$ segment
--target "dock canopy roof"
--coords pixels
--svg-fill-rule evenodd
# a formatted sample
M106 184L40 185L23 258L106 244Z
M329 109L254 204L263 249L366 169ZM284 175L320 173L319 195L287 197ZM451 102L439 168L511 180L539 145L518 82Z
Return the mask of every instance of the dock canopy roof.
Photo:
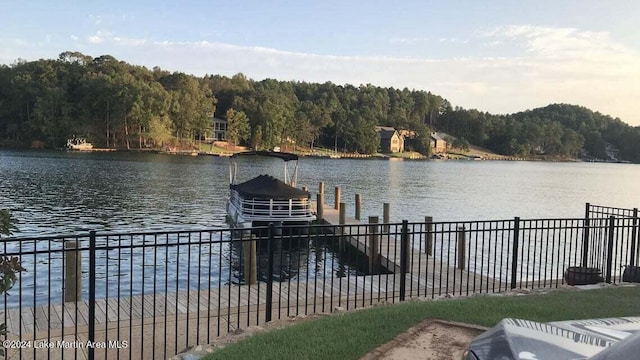
M285 200L294 199L309 198L310 194L309 192L290 186L278 179L268 175L261 175L257 177L240 184L234 185L230 185L232 189L237 191L242 197L247 198L271 199L278 200Z
M247 152L243 152L235 153L231 158L236 158L242 156L259 156L274 157L279 158L285 161L298 160L298 156L294 154L282 152L260 151L249 151Z

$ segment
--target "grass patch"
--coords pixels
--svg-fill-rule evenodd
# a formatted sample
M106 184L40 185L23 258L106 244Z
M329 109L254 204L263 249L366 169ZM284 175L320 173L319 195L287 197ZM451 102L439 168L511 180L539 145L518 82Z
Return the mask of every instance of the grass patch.
M476 324L490 327L505 317L520 318L543 322L576 319L597 318L640 315L640 287L622 287L586 291L562 290L543 295L515 296L504 297L482 296L463 299L420 302L416 301L393 305L383 306L321 318L317 320L304 322L293 326L256 335L218 351L204 358L208 360L221 359L359 359L368 352L389 341L410 327L415 325L425 319L441 319Z

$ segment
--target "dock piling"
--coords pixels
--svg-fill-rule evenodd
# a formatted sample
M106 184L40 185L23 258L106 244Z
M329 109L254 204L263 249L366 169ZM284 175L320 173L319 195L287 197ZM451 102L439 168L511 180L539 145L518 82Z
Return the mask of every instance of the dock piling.
M384 232L388 233L389 231L390 215L390 203L384 203L383 206L383 224Z
M335 204L334 208L337 210L341 209L340 208L341 194L341 189L338 185L337 187L336 185L335 190L334 196L335 200Z
M322 223L324 218L324 198L323 193L318 193L316 196L316 216L318 223Z
M82 299L81 291L82 289L82 258L81 253L78 249L78 240L66 240L64 244L66 260L65 267L65 283L64 294L65 302L76 302Z
M252 238L252 235L249 235L249 239L242 242L243 249L244 279L246 284L252 285L257 283L257 261L256 240Z
M319 182L319 192L320 194L324 194L324 182Z
M355 196L355 219L357 220L361 220L361 211L362 201L362 197L360 193L356 193Z
M433 256L433 217L429 216L425 216L426 238L426 245L425 243L426 250L426 254L429 256Z

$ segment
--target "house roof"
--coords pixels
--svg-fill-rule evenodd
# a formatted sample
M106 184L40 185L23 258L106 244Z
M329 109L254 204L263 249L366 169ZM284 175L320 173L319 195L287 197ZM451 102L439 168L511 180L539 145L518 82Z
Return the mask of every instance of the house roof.
M227 123L227 120L222 119L214 117L213 120L214 122L221 123Z
M438 141L443 141L445 140L436 133L432 133L431 136L432 139Z
M380 137L383 139L390 139L396 132L395 128L391 127L381 126L375 126L375 131L380 133Z
M269 175L259 175L259 176L240 184L235 185L231 185L231 188L237 191L242 196L246 198L256 198L265 199L284 200L305 198L309 198L310 193L288 185L282 181Z
M263 151L246 151L244 152L239 152L232 155L232 158L235 158L243 156L257 156L272 157L279 158L286 162L299 159L298 155L290 153L283 152Z

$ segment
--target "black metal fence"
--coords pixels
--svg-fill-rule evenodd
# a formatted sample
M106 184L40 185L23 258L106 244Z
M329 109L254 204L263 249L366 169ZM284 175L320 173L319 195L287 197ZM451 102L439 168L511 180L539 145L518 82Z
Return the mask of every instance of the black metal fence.
M639 257L638 240L640 235L637 208L629 209L595 205L587 203L585 209L585 217L586 227L590 229L585 234L584 241L592 251L583 255L583 266L589 266L601 268L610 265L606 264L609 258L614 259L623 258L627 261L623 263L615 262L610 266L637 266ZM601 223L606 222L610 227L606 228L591 225ZM610 231L611 227L616 228L621 227L620 231Z
M597 267L607 282L619 282L626 266L635 265L637 258L638 226L637 210L626 212L587 204L585 218L567 219L512 219L488 221L438 222L344 225L317 225L282 229L271 226L243 232L226 229L194 231L114 234L88 234L71 236L5 239L0 246L5 256L17 256L28 271L21 273L14 288L0 299L0 321L7 325L4 347L9 358L121 358L125 359L166 358L194 345L211 342L214 338L250 326L288 317L368 306L376 303L401 301L411 297L465 296L474 293L495 293L517 288L558 287L565 283L563 275L567 268L576 266Z

